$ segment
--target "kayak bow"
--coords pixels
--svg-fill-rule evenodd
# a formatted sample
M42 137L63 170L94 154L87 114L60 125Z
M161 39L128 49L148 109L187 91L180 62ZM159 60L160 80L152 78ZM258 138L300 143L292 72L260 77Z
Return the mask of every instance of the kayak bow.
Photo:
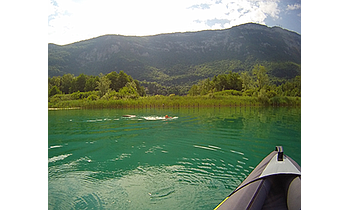
M290 210L301 209L301 167L292 159L283 153L283 149L282 146L276 146L276 149L263 159L242 183L227 197L213 210L241 210L245 209L258 210L273 209Z

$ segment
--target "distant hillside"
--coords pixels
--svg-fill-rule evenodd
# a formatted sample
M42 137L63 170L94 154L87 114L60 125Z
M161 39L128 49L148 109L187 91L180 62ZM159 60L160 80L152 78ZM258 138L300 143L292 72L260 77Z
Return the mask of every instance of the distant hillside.
M257 24L249 23L222 30L214 30L195 32L164 34L138 37L134 36L107 35L63 46L48 44L48 73L49 77L70 73L76 75L83 73L90 75L106 74L112 71L123 71L139 81L152 81L168 85L173 84L178 85L193 84L199 80L230 71L237 71L250 70L255 64L260 63L266 66L270 75L275 77L289 79L301 74L300 66L301 56L301 35L278 27L269 27Z

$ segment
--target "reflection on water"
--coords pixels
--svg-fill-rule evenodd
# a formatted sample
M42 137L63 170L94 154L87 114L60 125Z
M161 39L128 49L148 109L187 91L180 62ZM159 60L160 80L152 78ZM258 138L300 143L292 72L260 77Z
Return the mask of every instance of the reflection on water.
M260 161L278 145L282 145L286 154L290 156L300 164L300 108L269 108L237 107L233 108L168 109L74 110L49 111L48 173L49 185L49 209L205 209L212 209L225 197L241 183ZM123 115L137 115L132 117L123 117ZM174 117L166 120L165 115Z

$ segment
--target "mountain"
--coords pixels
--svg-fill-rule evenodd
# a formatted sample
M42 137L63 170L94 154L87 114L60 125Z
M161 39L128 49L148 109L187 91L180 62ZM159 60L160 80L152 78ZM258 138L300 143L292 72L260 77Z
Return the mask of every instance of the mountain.
M278 27L269 27L259 24L249 23L222 30L211 30L195 32L175 33L150 36L135 36L107 35L62 46L53 44L48 44L48 73L49 77L62 75L68 73L76 75L83 73L89 75L105 74L114 71L123 71L138 80L155 81L162 84L192 84L200 79L211 77L217 74L233 71L238 72L244 70L249 70L256 64L265 64L270 75L280 78L291 78L301 74L300 66L301 58L301 35Z

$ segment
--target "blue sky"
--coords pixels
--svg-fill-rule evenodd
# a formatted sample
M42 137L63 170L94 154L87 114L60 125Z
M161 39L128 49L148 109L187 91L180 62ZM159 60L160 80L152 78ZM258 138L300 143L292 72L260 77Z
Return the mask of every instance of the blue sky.
M154 0L129 0L125 1L107 0L48 0L48 42L62 45L107 34L135 35L138 36L177 32L196 31L211 29L222 29L245 23L252 22L263 24L270 26L279 26L301 34L301 1L285 0L181 0L174 1Z

